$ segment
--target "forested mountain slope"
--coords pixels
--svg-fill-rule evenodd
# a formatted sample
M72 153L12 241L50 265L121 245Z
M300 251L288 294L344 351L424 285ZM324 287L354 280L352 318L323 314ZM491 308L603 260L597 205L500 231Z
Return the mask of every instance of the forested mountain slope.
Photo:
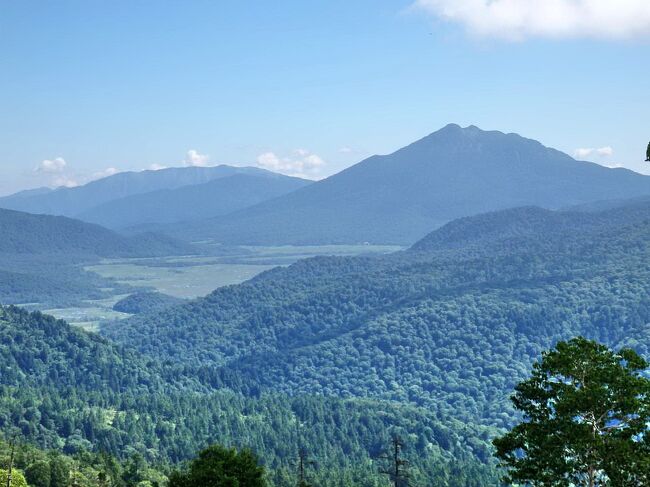
M96 261L101 258L130 257L148 257L172 255L187 255L196 253L196 249L190 245L163 235L147 233L126 237L99 226L64 217L45 215L35 215L17 211L0 209L0 304L39 303L44 306L63 307L85 300L107 297L105 290L111 287L114 292L129 291L124 285L102 278L98 275L83 270L82 264Z
M515 383L527 374L533 360L556 341L582 334L614 346L624 342L646 353L650 340L650 204L633 205L592 215L552 212L531 208L508 210L453 223L433 233L409 251L376 258L314 258L267 272L244 284L221 289L202 299L152 315L135 318L105 329L104 333L117 341L137 347L141 352L170 360L219 367L240 375L244 384L254 384L263 390L297 394L319 393L327 396L379 398L424 406L443 417L503 426L513 419L507 398Z
M227 214L285 194L308 185L310 181L268 172L250 174L242 173L218 178L205 183L155 191L133 195L101 204L77 215L80 219L116 229L148 224L198 220Z
M329 486L341 485L345 481L368 487L378 485L378 468L370 459L384 448L391 432L402 433L408 440L415 478L427 485L446 481L453 487L485 485L495 480L494 470L485 463L489 458L488 430L451 422L443 424L432 414L421 408L382 401L346 400L307 396L291 398L279 394L250 397L219 387L220 376L206 369L165 366L47 316L9 307L0 308L0 428L17 427L22 439L72 454L86 450L105 451L125 459L136 452L155 462L173 462L189 458L199 449L213 442L242 447L249 446L259 453L271 471L276 486L295 485L292 463L300 446L307 447L319 462L316 478L318 485Z
M265 203L224 216L168 230L174 235L193 238L213 238L225 243L248 244L306 244L370 242L410 245L433 229L456 218L494 210L531 205L554 209L594 201L650 195L650 178L625 169L611 169L591 163L577 161L565 154L519 135L483 130L473 126L463 128L452 124L389 155L373 156L341 172L307 187Z
M132 294L120 300L113 306L113 310L124 313L133 314L138 314L157 311L176 305L182 304L185 300L158 292L148 291L150 292L139 292Z
M195 252L190 246L172 238L150 233L138 235L134 237L126 237L99 226L64 217L56 217L48 215L35 215L27 213L0 209L0 254L33 254L64 255L80 257L88 256L103 257L139 257L169 255L180 255Z
M250 167L237 167L221 165L213 167L190 167L161 169L156 171L124 172L107 177L73 188L59 188L49 191L41 189L23 192L0 198L0 208L36 213L74 217L104 203L132 195L205 183L219 178L240 174L263 175L273 174L266 170Z

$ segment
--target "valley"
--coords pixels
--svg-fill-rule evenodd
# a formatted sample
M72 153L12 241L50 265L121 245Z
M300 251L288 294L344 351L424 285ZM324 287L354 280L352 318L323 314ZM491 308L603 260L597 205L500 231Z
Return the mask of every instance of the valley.
M382 254L401 250L400 246L344 245L326 246L236 247L228 250L227 256L173 256L146 258L105 259L99 262L83 266L83 270L98 276L110 283L117 283L115 295L110 287L104 290L107 297L100 299L84 299L75 306L56 308L49 308L39 303L29 303L22 305L29 310L39 309L48 314L89 330L97 331L101 322L110 322L126 318L131 315L113 310L113 306L121 299L127 297L126 290L153 290L163 294L185 299L192 299L204 296L221 287L241 283L263 272L278 266L290 265L300 259L318 256L350 256L364 254ZM209 249L214 246L204 242L205 247Z
M650 487L650 63L650 0L434 0L226 2L222 1L0 1L0 487Z
M225 167L126 174L83 186L9 197L13 205L35 205L103 221L114 229L67 216L0 209L0 431L13 431L31 457L18 460L34 487L49 487L34 471L38 462L83 478L82 487L100 487L99 473L113 475L112 487L151 487L171 484L177 470L211 444L253 451L274 487L295 487L295 457L308 450L319 464L310 474L314 485L325 487L386 487L380 459L392 441L402 442L410 473L419 485L470 487L498 485L501 475L491 442L521 420L510 396L546 352L559 343L580 336L616 350L626 348L650 359L650 202L647 176L595 167L516 135L448 126L394 154L366 160L336 176L314 183L259 174L250 168ZM500 186L498 202L480 194L485 172L469 175L479 159L504 173L515 169L522 179ZM421 184L433 166L438 190L457 177L470 182L477 199L461 194L458 206ZM194 202L212 200L194 220L170 221L192 214ZM153 210L169 197L174 215L159 215ZM247 207L219 215L234 199ZM361 194L374 204L341 199ZM544 191L532 195L525 184L544 186ZM593 177L590 184L575 182L576 175ZM114 202L108 193L117 186L123 190ZM93 193L92 208L77 206ZM258 188L270 191L260 204ZM142 202L142 211L128 211Z

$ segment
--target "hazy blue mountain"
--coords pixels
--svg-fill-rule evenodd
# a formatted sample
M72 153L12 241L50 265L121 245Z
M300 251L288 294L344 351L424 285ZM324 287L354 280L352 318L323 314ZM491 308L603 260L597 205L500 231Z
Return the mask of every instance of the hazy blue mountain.
M126 237L100 226L65 217L45 215L35 215L17 211L0 209L0 254L46 255L69 256L75 258L94 256L99 257L137 257L186 254L194 252L190 246L170 237L149 233L130 237Z
M58 215L74 217L79 214L103 203L132 195L165 189L172 189L184 186L204 183L212 180L237 174L269 174L265 170L249 167L235 167L223 165L212 167L198 167L170 168L156 171L126 172L120 173L94 181L82 186L73 188L60 188L50 191L22 192L15 195L0 198L0 208L12 209L32 213Z
M161 190L129 196L102 204L79 214L78 218L112 228L123 228L158 223L168 223L203 219L227 214L285 194L308 185L310 181L269 172L257 172L253 174L240 173L218 178L203 184L183 186L179 188Z
M55 191L51 188L47 187L40 187L37 188L20 191L16 193L0 198L4 203L15 201L22 201L22 200L37 196L40 196Z
M310 244L359 242L411 244L431 230L456 218L501 209L530 205L553 209L600 200L626 198L650 194L650 178L625 169L610 169L593 163L577 161L565 154L518 135L450 125L390 155L371 157L333 176L289 194L235 213L176 229L176 235L194 238L215 238L226 243L257 244Z

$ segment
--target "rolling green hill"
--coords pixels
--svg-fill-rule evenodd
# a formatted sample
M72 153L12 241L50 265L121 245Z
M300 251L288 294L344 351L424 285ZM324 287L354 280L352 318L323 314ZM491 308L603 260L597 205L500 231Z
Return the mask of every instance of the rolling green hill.
M170 255L178 255L195 252L190 246L165 236L148 233L130 237L123 236L99 226L64 217L57 217L46 215L37 215L9 210L0 210L0 253L18 254L65 255L79 257L148 257Z
M507 398L514 384L526 375L534 359L558 340L581 334L615 346L624 342L648 353L650 310L650 203L594 214L558 213L532 208L508 210L451 223L423 239L411 250L384 257L314 258L265 273L242 285L220 289L203 299L150 316L131 319L103 331L114 340L137 347L143 354L224 369L237 374L242 383L262 390L285 393L381 399L425 407L440 416L493 426L507 426L514 418Z
M25 439L72 454L90 449L125 457L138 451L150 461L175 462L191 457L199 448L213 442L252 447L271 470L275 485L292 485L292 463L299 445L306 446L319 461L317 485L381 485L375 458L393 432L406 437L415 478L421 485L480 486L497 484L488 441L500 428L511 425L516 417L507 399L514 385L529 373L532 362L557 341L581 334L615 347L630 346L650 357L650 203L637 201L600 211L560 213L527 206L454 221L428 235L409 250L383 256L312 258L266 272L243 284L221 288L205 298L110 325L103 332L107 339L82 332L50 317L13 308L0 308L0 426L17 425Z
M300 446L306 446L320 463L316 478L320 486L342 485L344 481L367 487L380 485L378 468L371 459L386 445L391 432L399 432L407 439L415 477L426 484L447 480L454 487L484 485L495 480L493 467L489 467L488 430L452 422L442 423L424 409L390 402L301 396L293 398L277 394L252 397L218 386L222 378L206 369L163 365L47 316L10 307L0 308L0 428L17 427L23 439L71 454L106 451L124 459L137 452L153 463L175 462L192 457L197 450L213 442L237 446L249 446L259 453L272 474L275 486L294 486L293 461Z
M64 217L31 214L9 210L0 210L0 304L38 303L42 305L60 307L90 299L106 298L106 289L112 289L114 293L134 291L125 286L83 270L81 263L96 262L99 258L129 257L146 257L195 254L196 250L190 245L162 235L147 233L126 237L99 226Z
M113 306L113 310L124 313L133 314L137 314L148 313L161 310L169 307L183 303L183 299L178 298L157 292L139 292L130 295L120 300Z

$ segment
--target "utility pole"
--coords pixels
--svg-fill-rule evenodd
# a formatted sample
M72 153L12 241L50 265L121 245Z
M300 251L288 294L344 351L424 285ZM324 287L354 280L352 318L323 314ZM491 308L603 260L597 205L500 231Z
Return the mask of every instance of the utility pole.
M407 468L408 469L409 462L401 457L402 449L403 451L405 445L402 439L396 435L391 441L391 447L389 453L385 453L379 457L390 462L388 467L380 469L380 473L387 475L391 481L394 487L408 487L409 485Z
M7 480L6 487L11 487L12 483L12 472L14 459L16 439L17 435L14 435L10 441L10 458L8 467Z

